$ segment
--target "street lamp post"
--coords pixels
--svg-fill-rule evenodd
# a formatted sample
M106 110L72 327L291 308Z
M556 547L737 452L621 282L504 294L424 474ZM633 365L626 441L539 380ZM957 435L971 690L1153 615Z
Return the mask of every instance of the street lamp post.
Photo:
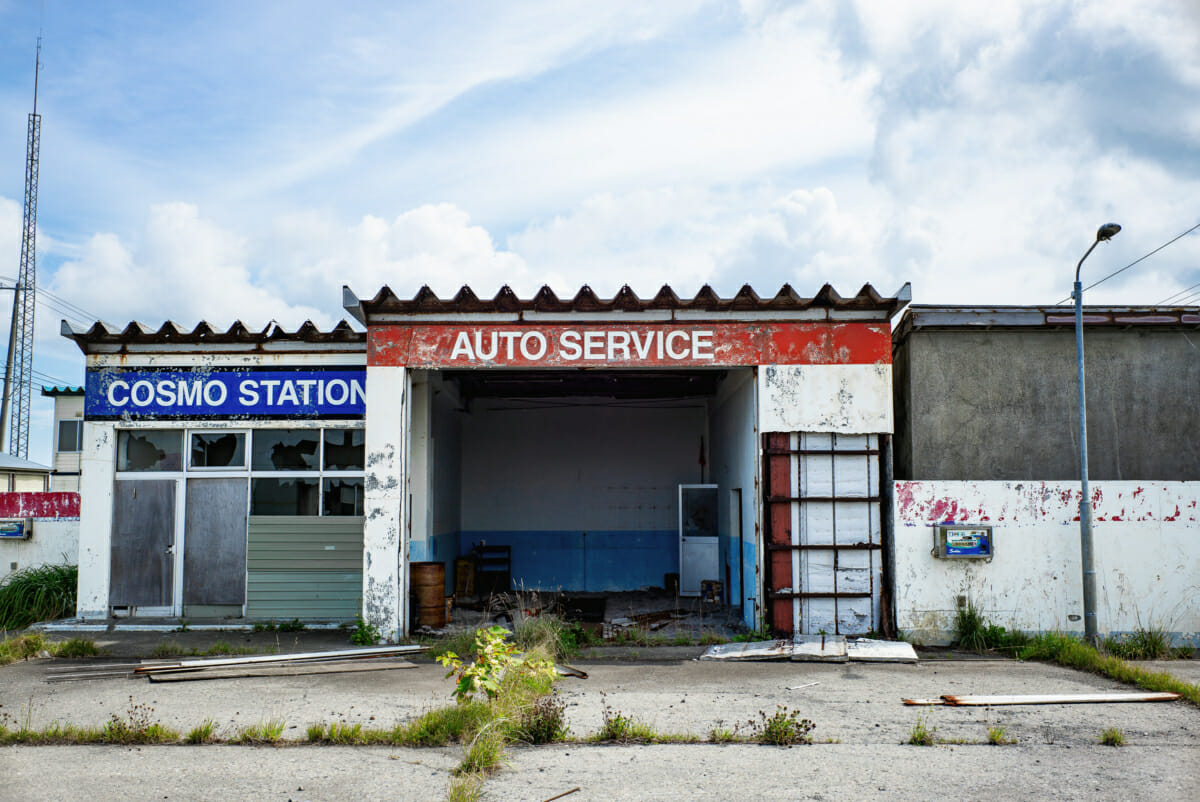
M1099 242L1109 240L1122 229L1118 224L1108 223L1098 229L1095 240L1078 262L1072 296L1075 302L1075 325L1077 356L1081 495L1080 502L1080 525L1085 641L1096 646L1098 633L1096 617L1096 583L1093 552L1093 535L1088 474L1085 381L1082 315L1082 287L1080 279L1080 270L1083 263Z

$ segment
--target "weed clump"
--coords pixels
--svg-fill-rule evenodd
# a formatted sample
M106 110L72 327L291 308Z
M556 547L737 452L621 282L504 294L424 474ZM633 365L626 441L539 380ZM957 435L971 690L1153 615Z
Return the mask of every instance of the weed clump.
M96 645L94 641L80 638L71 638L55 645L53 652L56 658L85 658L99 656L102 652Z
M549 694L537 698L521 712L520 718L512 733L516 739L531 744L546 744L565 740L570 733L565 721L565 702L557 695Z
M909 745L924 746L933 746L935 742L936 727L929 725L926 716L920 714L910 731L909 738L904 742Z
M242 728L233 742L241 744L278 744L286 725L282 719L272 719Z
M981 611L969 600L966 605L958 608L955 618L953 643L956 647L979 653L991 650L1001 650L1014 651L1026 645L1030 640L1029 636L1018 630L1009 630L1004 627L988 622Z
M6 637L0 644L0 665L6 665L16 661L36 657L41 651L49 651L53 646L41 633L27 633L11 638Z
M616 710L609 705L606 696L602 692L602 724L598 733L594 736L593 740L602 742L609 741L626 744L631 743L651 743L657 740L658 735L652 726Z
M1125 745L1125 740L1123 732L1119 728L1111 727L1102 731L1099 737L1099 743L1108 746L1119 747Z
M213 743L217 740L215 736L216 724L210 717L199 725L191 729L184 737L185 743L196 745Z
M1010 737L1006 729L1003 725L995 725L989 727L987 733L987 742L991 745L1002 745L1015 744L1017 739Z
M790 746L800 744L809 744L813 742L810 733L815 727L814 723L807 719L800 719L798 711L790 710L785 706L777 705L776 711L768 716L765 711L760 711L758 723L752 722L755 737L765 743L781 746Z
M100 730L98 742L109 744L161 744L179 741L179 733L151 719L154 710L148 705L136 703L130 695L128 708L125 718L115 714Z
M368 622L360 616L356 616L354 629L350 637L351 643L358 646L373 646L381 640L381 634L377 626Z
M1125 660L1157 660L1177 656L1178 650L1173 648L1173 637L1162 627L1156 626L1138 627L1134 632L1124 636L1108 636L1102 642L1103 651Z

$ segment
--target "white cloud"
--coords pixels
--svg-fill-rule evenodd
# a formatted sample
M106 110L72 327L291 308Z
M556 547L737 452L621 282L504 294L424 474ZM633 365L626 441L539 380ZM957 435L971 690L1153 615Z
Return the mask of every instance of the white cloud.
M336 317L311 306L292 305L256 282L246 264L246 244L242 238L202 218L195 206L181 202L151 206L140 241L132 248L114 234L96 233L87 242L80 257L60 266L51 280L50 291L79 300L117 326L135 319L155 326L168 318L189 326L203 319L219 328L240 319L252 328L273 319L286 326L295 326L307 318L328 326Z
M341 288L344 283L362 297L371 297L386 283L403 298L426 283L443 298L452 295L465 283L485 298L507 283L522 288L530 284L523 260L513 253L497 250L489 233L479 225L472 225L466 213L450 204L429 204L407 211L390 221L370 215L353 225L346 225L332 215L314 212L285 216L276 222L270 235L264 239L260 256L265 266L261 274L264 285L290 300L324 308L341 303Z

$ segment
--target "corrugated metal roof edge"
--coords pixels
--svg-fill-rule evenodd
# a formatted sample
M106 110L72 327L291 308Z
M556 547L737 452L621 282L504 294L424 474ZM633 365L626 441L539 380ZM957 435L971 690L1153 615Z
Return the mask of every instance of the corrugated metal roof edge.
M41 389L41 394L48 397L61 396L82 396L85 392L84 386L73 386L69 385L63 386L48 386L44 385Z
M969 330L1040 327L1059 328L1074 326L1074 306L960 306L910 305L893 331L893 340L899 342L915 329ZM1085 306L1083 308L1083 323L1088 327L1159 326L1200 327L1200 306L1169 307L1139 306Z
M515 313L530 311L545 312L634 312L652 310L688 310L726 313L742 311L794 311L818 306L887 312L889 318L908 304L911 298L911 288L907 283L892 297L881 296L868 282L852 297L844 298L828 283L810 298L801 297L789 284L784 284L774 297L763 299L747 283L732 297L722 298L706 283L692 299L681 299L669 285L664 285L652 299L640 299L627 283L610 299L601 299L585 284L570 300L559 299L552 289L544 284L532 298L522 299L507 285L503 286L491 300L481 299L465 284L451 299L441 299L427 286L423 286L410 301L401 299L385 284L372 299L359 299L348 286L343 286L343 306L363 325L376 313L408 315Z
M225 331L216 330L203 320L189 331L170 321L164 322L159 328L154 329L138 322L131 322L123 329L115 330L98 321L86 329L78 329L68 321L62 320L60 330L62 336L73 340L86 354L91 344L233 344L266 344L282 342L323 343L361 343L365 349L366 333L354 330L346 320L339 321L330 331L322 331L310 321L306 321L292 333L273 322L260 331L249 330L241 321L236 321Z

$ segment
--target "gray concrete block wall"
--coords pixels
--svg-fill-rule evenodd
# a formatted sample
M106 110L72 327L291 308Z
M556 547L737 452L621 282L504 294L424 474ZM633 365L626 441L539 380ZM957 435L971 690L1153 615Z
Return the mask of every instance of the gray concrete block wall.
M896 411L897 415L896 472L898 479L1057 480L1078 477L1077 394L1074 331L1068 327L1015 330L914 330L900 344L897 351ZM1200 471L1200 331L1176 327L1112 328L1085 328L1090 478L1097 480L1198 480Z

